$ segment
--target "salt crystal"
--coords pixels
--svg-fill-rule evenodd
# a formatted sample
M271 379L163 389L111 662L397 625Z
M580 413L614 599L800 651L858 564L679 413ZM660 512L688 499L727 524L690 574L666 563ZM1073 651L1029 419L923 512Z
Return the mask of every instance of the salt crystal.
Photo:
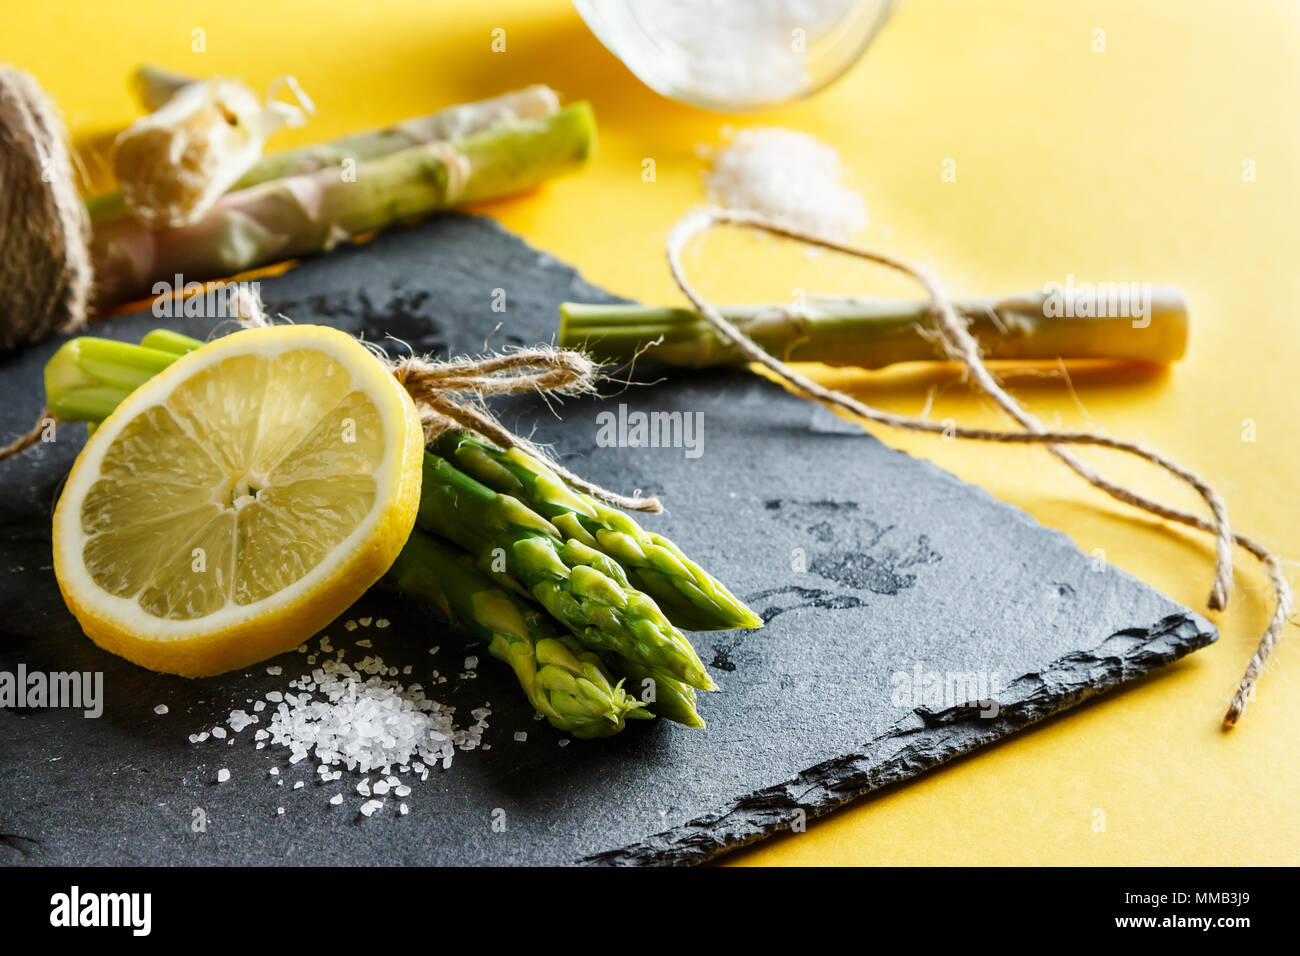
M166 704L158 704L154 709L154 713L159 716L167 714L169 709Z
M219 783L223 783L229 780L231 776L229 769L223 768L217 772L217 780Z
M342 804L344 799L343 795L339 793L330 798L329 803L333 805L338 805Z
M515 742L526 742L528 735L526 732L520 731L513 734Z
M274 665L266 667L266 674L273 676L280 676L283 672L282 666L278 665Z
M218 739L223 739L227 737L227 731L222 726L217 726L212 729L211 734L214 737Z

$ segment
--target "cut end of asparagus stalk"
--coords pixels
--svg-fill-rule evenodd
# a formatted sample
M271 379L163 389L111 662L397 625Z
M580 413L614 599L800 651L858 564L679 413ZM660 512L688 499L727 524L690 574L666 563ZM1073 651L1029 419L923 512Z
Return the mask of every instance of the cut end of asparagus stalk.
M81 421L98 422L104 419L136 388L174 362L178 356L173 352L83 335L64 343L49 360L43 373L48 409L52 417L66 422Z

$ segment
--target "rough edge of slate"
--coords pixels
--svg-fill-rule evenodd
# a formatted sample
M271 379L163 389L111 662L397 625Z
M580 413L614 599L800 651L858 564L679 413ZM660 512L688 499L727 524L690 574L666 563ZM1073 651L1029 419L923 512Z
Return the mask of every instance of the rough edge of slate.
M883 734L864 743L860 751L816 764L783 782L748 794L723 808L633 844L592 855L576 862L591 865L695 865L790 828L801 809L812 820L875 790L912 778L924 771L1051 716L1214 642L1218 632L1202 629L1194 614L1168 616L1150 628L1130 628L1114 633L1093 650L1073 652L1051 663L1043 672L1019 676L1000 696L998 717L982 718L977 707L963 705L938 711L918 709Z

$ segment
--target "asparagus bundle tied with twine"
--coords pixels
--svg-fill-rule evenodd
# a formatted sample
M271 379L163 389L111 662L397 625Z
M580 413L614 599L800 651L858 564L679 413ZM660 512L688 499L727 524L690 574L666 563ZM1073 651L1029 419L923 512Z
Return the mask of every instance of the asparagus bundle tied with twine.
M694 727L703 727L694 688L715 689L692 647L652 601L628 581L639 570L634 562L619 564L620 549L605 554L572 537L566 539L554 524L516 499L493 491L434 454L426 454L418 526L385 579L399 590L440 608L454 623L488 642L490 652L510 665L534 708L555 726L579 736L605 736L621 730L625 721L655 715ZM65 343L46 365L45 380L49 412L60 420L98 422L148 379L203 343L165 328L148 333L139 345L83 336ZM481 411L461 407L434 385L453 378L464 389L477 369L468 361L441 364L412 359L393 368L396 376L432 411L435 432L461 413L508 445L510 436ZM562 366L533 379L562 390L585 384L593 370L580 356L543 350L522 360L538 367ZM618 500L643 510L659 510L654 499L623 499L570 475L570 491L588 512L608 508L605 500ZM519 444L506 451L480 439L482 447L527 463L536 472L561 481L558 474ZM500 355L477 364L488 375L502 365L518 380L521 363ZM682 574L714 580L682 553ZM731 597L733 616L758 621L742 603ZM572 632L559 634L533 600ZM681 554L668 539L654 536L666 552ZM471 437L462 425L451 430L463 443ZM517 380L507 390L527 387Z

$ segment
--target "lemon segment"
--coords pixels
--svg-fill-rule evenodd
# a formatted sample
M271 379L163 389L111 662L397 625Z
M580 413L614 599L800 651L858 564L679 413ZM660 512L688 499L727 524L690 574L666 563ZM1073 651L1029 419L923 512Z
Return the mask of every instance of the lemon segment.
M204 677L248 665L296 646L340 614L389 568L410 534L419 500L423 431L410 396L363 346L341 331L319 326L280 326L241 331L193 351L134 391L94 432L73 468L54 515L54 568L65 601L89 637L102 647L153 670Z

